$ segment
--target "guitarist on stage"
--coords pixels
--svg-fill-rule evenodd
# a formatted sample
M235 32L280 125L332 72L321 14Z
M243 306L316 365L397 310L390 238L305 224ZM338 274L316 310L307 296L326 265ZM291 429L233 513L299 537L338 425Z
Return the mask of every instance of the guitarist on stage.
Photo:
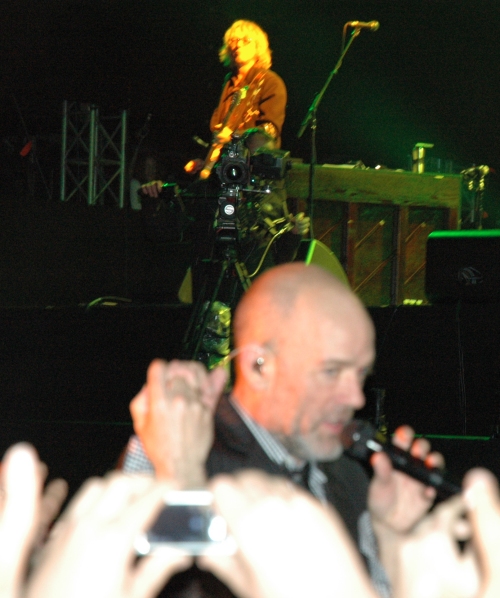
M222 46L219 51L219 59L230 71L225 79L218 106L214 111L209 125L213 134L212 145L205 160L191 160L185 167L188 172L198 173L201 179L208 178L223 146L231 141L232 134L237 133L244 141L251 154L263 149L273 150L281 147L281 133L285 117L287 94L285 84L281 77L271 70L271 53L267 34L253 21L237 20L224 33ZM294 224L291 235L285 235L273 249L264 267L292 259L302 235L308 234L309 218L300 213L293 217L288 214L284 181L274 183L273 193L260 199L261 214L266 217L267 222L286 216ZM262 227L241 245L242 257L250 274L258 263L262 249L270 235Z
M192 188L196 188L203 179L208 179L224 145L230 142L233 133L237 133L243 140L252 155L259 149L278 149L281 144L281 132L285 117L287 94L285 85L281 77L271 70L271 54L267 34L253 21L237 20L225 32L219 54L220 61L230 69L224 83L219 103L212 116L210 126L213 134L212 143L205 160L199 159L191 160L185 167L186 171L198 175L198 181ZM285 216L293 226L291 233L283 236L275 249L281 248L274 257L271 252L265 266L274 265L270 262L291 261L301 237L309 231L309 218L302 214L288 215L284 181L274 183L273 193L262 198L260 207L268 222ZM252 240L247 238L242 257L243 261L249 261L247 268L250 272L256 263L269 234L262 230ZM142 186L142 192L156 198L162 187L162 181L154 181Z
M231 69L225 80L219 103L212 116L210 126L213 136L213 143L224 145L230 141L232 133L237 132L245 137L247 146L251 153L263 146L270 149L279 148L281 143L281 132L285 117L287 94L285 85L281 77L271 70L271 52L266 33L256 24L250 21L238 20L231 25L224 35L223 44L219 52L220 61ZM186 166L189 172L200 172L204 165L203 160L193 160ZM246 96L238 101L238 105L234 107L235 94L240 94L242 89L246 91ZM226 123L228 113L230 117Z

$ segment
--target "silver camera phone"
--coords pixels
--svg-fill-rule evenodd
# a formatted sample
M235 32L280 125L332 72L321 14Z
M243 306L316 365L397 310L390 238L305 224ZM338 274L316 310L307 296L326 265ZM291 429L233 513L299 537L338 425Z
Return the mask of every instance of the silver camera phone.
M212 509L212 494L205 490L169 491L165 497L165 505L158 518L148 532L139 536L134 543L136 553L143 556L157 552L163 549L177 548L192 555L213 554L233 554L236 548L235 541L228 534L226 523L222 516L216 514Z

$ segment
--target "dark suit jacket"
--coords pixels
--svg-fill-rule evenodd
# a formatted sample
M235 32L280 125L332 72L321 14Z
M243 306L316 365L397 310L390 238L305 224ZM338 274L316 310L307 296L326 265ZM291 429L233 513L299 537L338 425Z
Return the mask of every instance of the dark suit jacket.
M227 397L223 397L220 402L216 413L215 424L215 441L207 462L207 471L209 478L218 473L229 473L242 469L260 469L271 474L287 476L287 471L270 460L232 406ZM366 508L367 493L369 480L365 471L360 464L347 456L343 454L338 460L317 464L327 477L326 493L327 499L335 507L342 517L356 544L358 540L357 527L358 518Z

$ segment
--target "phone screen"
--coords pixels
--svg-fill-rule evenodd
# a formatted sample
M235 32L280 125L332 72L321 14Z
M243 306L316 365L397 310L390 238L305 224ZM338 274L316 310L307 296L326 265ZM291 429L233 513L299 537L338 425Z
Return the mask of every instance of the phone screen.
M169 547L175 547L193 554L201 554L220 551L226 554L234 553L234 546L232 540L228 536L225 520L219 515L215 514L211 507L211 494L206 491L178 491L167 494L165 501L166 505L153 525L146 534L139 537L135 544L136 551L140 554L145 555Z

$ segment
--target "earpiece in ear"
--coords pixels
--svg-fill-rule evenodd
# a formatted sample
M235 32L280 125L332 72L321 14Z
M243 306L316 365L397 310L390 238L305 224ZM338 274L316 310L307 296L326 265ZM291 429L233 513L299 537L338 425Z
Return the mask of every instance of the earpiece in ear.
M261 356L257 358L257 359L254 366L256 370L260 373L262 372L262 367L264 364L264 358Z

